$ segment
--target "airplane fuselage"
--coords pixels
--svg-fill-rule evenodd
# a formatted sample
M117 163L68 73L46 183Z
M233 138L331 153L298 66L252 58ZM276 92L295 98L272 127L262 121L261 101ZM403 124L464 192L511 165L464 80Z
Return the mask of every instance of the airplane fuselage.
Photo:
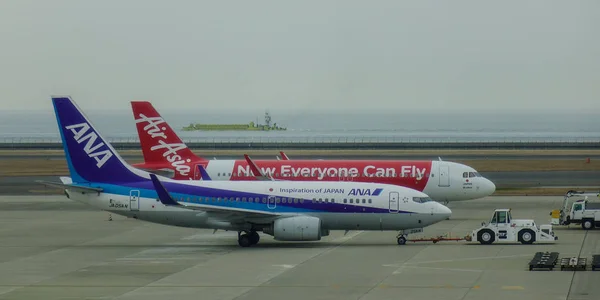
M458 163L443 161L413 160L386 161L378 160L254 160L256 164L264 174L278 180L301 181L323 181L327 182L344 181L378 183L390 184L409 188L426 193L435 201L455 201L476 199L491 195L495 190L495 186L492 182L478 174L473 168ZM203 166L212 180L221 181L255 181L256 178L245 160L206 160L185 162L175 166L168 164L153 164L139 163L132 166L149 170L170 169L174 171L174 179L181 180L201 180L197 165Z
M179 202L191 206L207 208L206 212L196 211L163 205L157 198L156 192L147 184L131 184L131 188L101 184L97 185L105 190L99 194L84 194L68 191L70 198L109 212L146 221L167 225L199 228L233 230L263 230L273 221L273 217L257 217L251 222L241 222L221 221L219 212L211 212L211 208L225 208L234 210L281 214L278 218L289 216L311 216L320 218L322 230L400 230L425 227L446 219L451 213L449 209L442 205L433 201L423 193L401 187L382 184L380 188L374 189L371 184L354 183L349 190L349 183L321 182L239 182L234 185L216 181L208 182L191 182L186 192L176 190L178 186L165 184L170 190L170 194Z

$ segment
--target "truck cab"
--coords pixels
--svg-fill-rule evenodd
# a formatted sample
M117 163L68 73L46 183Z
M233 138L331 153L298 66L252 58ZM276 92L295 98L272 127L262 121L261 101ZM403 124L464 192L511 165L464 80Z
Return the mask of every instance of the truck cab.
M567 225L571 223L577 224L581 224L583 229L592 229L595 227L600 226L600 203L596 202L588 202L588 200L579 200L573 203L569 215L564 223Z

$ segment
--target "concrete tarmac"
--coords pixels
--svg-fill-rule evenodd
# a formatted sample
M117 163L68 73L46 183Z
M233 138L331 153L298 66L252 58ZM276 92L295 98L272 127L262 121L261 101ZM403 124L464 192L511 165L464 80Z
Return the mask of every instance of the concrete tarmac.
M537 251L558 251L562 257L579 255L589 257L600 252L600 230L584 231L578 227L555 229L559 239L555 245L481 245L464 242L410 243L402 246L396 245L395 232L335 232L318 242L276 242L270 236L261 234L260 244L250 248L240 248L236 241L236 233L164 226L116 216L109 222L109 214L69 200L62 196L2 196L0 202L0 299L204 299L262 299L345 299L507 299L600 299L600 272L586 271L528 271L527 263ZM478 200L451 203L452 218L425 229L425 236L435 236L450 233L454 236L463 236L490 218L495 208L512 208L514 218L533 218L538 223L548 223L550 210L559 207L563 199L559 197L490 197Z

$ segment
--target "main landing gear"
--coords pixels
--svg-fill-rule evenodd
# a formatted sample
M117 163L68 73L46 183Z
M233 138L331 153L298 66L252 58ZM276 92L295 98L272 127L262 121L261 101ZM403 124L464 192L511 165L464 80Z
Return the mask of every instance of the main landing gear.
M255 231L254 230L249 232L244 231L242 234L242 231L238 232L238 244L242 247L248 247L256 244L259 242L260 238L259 234Z

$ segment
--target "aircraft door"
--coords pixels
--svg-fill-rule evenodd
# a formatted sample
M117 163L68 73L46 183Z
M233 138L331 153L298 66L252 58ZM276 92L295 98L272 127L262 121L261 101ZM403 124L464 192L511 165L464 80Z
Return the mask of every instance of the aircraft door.
M398 213L399 209L399 193L397 192L390 192L389 195L389 212L392 213Z
M133 211L138 211L139 209L139 205L140 191L138 190L130 190L130 210Z
M268 196L267 203L267 207L270 209L275 209L276 207L276 197L274 196Z
M583 218L583 207L582 203L577 203L573 205L573 214L572 219L577 220L579 220Z
M450 185L449 170L449 166L445 164L440 164L439 167L439 186L442 187L449 187Z

